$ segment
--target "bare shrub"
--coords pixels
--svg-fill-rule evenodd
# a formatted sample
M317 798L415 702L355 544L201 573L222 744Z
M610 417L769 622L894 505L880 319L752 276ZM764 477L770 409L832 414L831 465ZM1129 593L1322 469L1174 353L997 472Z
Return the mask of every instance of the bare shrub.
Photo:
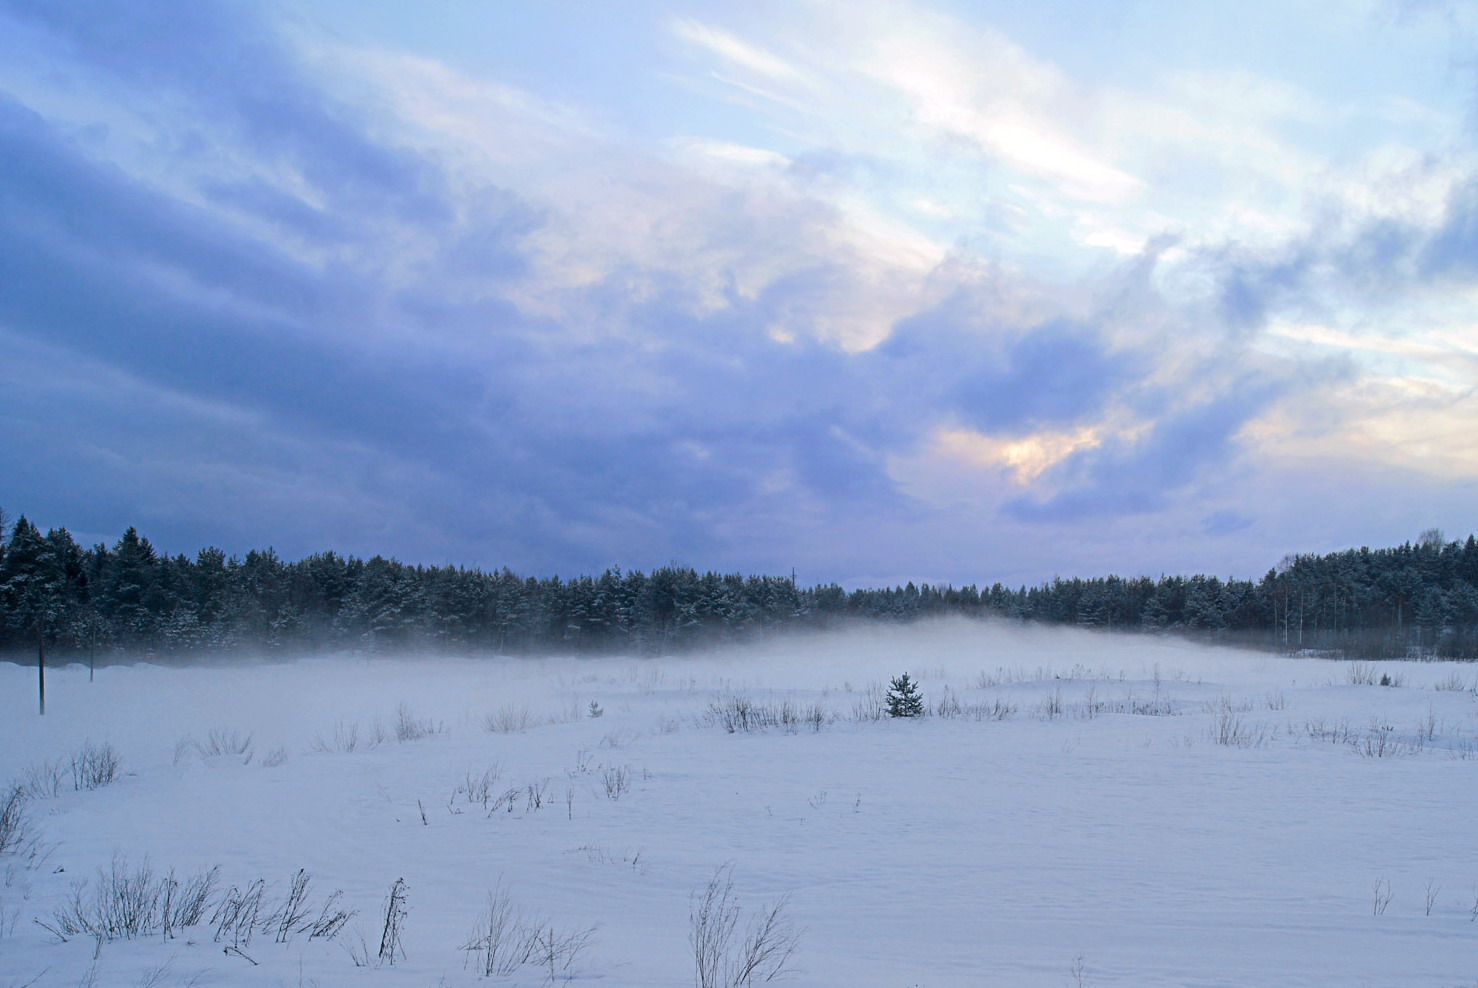
M1253 723L1244 719L1242 714L1246 707L1223 696L1211 709L1214 716L1210 734L1211 740L1218 745L1241 748L1252 748L1261 747L1267 742L1268 730L1267 725L1261 722Z
M605 794L613 801L618 800L623 795L630 791L631 775L629 767L607 767L602 772L601 778Z
M1363 757L1374 758L1395 757L1416 754L1420 749L1416 746L1393 737L1394 730L1392 726L1373 721L1370 730L1354 744L1355 751Z
M777 704L757 702L745 695L731 695L709 705L707 723L716 723L729 733L751 733L777 727L794 734L803 722L810 724L817 730L826 716L821 710L809 711L788 700Z
M122 855L115 855L108 870L99 869L96 884L89 890L86 881L74 884L62 906L54 910L51 922L36 921L63 942L81 934L102 943L141 937L159 933L169 938L179 929L199 924L216 883L216 868L179 881L172 872L157 879L147 859L132 869Z
M33 828L27 805L29 801L26 786L22 783L12 783L0 795L0 854L15 853L30 840Z
M461 948L478 956L478 970L484 977L508 977L529 958L525 949L526 939L521 936L522 918L513 908L510 895L500 882L488 895L487 905L477 922L472 933Z
M373 965L370 948L363 935L362 931L356 927L352 938L346 938L343 945L356 968L367 968Z
M591 863L626 866L635 871L645 873L642 858L645 852L640 848L634 850L626 849L618 853L611 851L599 844L585 844L566 852L571 853L584 852Z
M347 724L340 718L335 724L333 733L326 737L321 734L315 735L311 750L321 753L344 753L356 751L361 745L358 723Z
M975 721L994 720L998 721L1007 719L1017 711L1017 707L996 696L990 703L971 703L965 706L963 715Z
M336 890L327 897L315 916L310 900L311 876L303 868L291 877L285 899L274 908L268 904L268 884L261 878L242 887L233 886L222 895L210 920L215 929L214 939L238 951L248 946L256 933L270 934L277 943L288 943L301 933L307 932L310 939L334 939L356 912L341 907L342 891Z
M1137 698L1131 694L1126 702L1126 712L1140 716L1175 716L1178 712L1173 702L1166 698L1162 697L1157 692L1149 698Z
M946 684L941 687L938 699L933 706L932 714L942 718L958 718L964 716L964 709L957 695Z
M805 709L802 716L804 722L815 732L818 732L835 718L819 704L811 703Z
M1435 712L1429 704L1428 715L1418 724L1417 733L1419 741L1427 743L1435 742L1438 731L1438 725Z
M1455 673L1453 673L1443 679L1433 684L1432 689L1439 691L1445 691L1462 692L1468 688L1467 684L1463 677Z
M1074 715L1080 719L1093 720L1110 707L1108 703L1098 697L1096 686L1090 686L1089 692L1083 701L1075 707Z
M163 897L164 884L155 881L147 859L131 872L123 859L115 856L109 873L99 873L99 887L93 902L95 928L87 932L106 940L131 939L150 933L157 927L157 909Z
M526 705L518 704L516 705L507 705L487 715L484 719L484 729L491 733L514 733L524 731L535 725L535 721Z
M307 905L307 894L311 880L305 869L300 869L291 880L288 895L282 906L272 915L270 924L274 933L274 940L279 943L289 943L291 938L307 926L309 909Z
M1354 685L1376 685L1388 687L1399 687L1404 686L1406 678L1404 673L1397 671L1378 671L1378 667L1372 663L1355 662L1348 667L1347 674L1349 682Z
M493 797L494 787L501 777L501 766L495 763L476 776L470 768L465 774L463 783L454 790L453 799L458 795L463 795L469 804L479 804L486 810Z
M261 921L268 917L263 911L266 886L264 879L258 879L242 888L232 886L221 899L210 922L215 926L215 942L227 942L238 950L249 945Z
M377 717L372 723L367 736L367 743L369 747L374 748L389 742L391 736Z
M379 961L394 966L397 954L403 959L405 955L402 942L404 921L408 915L407 894L407 887L403 878L398 878L392 885L387 896L386 908L378 954Z
M477 957L477 968L484 977L509 977L526 965L537 965L543 970L546 983L552 984L561 972L568 972L594 939L596 927L561 929L546 921L530 919L514 907L510 894L500 881L488 895L487 904L462 948Z
M26 797L32 799L44 799L57 797L62 790L62 784L68 770L68 764L60 759L55 761L49 761L27 768L18 784L23 790Z
M1062 716L1065 710L1065 706L1061 689L1057 688L1039 703L1037 710L1038 716L1048 720L1053 720Z
M489 815L501 811L512 813L525 793L524 787L509 787L492 799L486 808Z
M120 774L120 761L116 750L110 743L95 744L88 740L70 757L70 766L75 789L79 791L102 788L117 780Z
M695 891L690 904L690 943L694 952L696 982L699 988L735 988L768 982L787 974L789 962L798 946L800 935L784 914L789 901L784 897L754 913L744 938L736 944L740 909L733 885L731 864L718 869L701 892Z
M403 743L420 740L430 735L442 732L443 726L433 721L417 719L406 704L401 703L397 708L395 735L397 741Z
M197 926L202 920L217 883L218 869L214 867L209 870L181 880L177 880L172 869L166 878L161 898L160 921L162 934L166 939L174 936L176 930Z
M1338 722L1331 725L1321 719L1317 721L1309 721L1305 723L1305 731L1312 740L1325 741L1333 743L1354 745L1358 738L1358 732L1350 726L1349 718L1343 718Z
M640 736L636 731L624 728L605 733L600 742L600 747L613 750L627 746L637 740Z
M795 734L801 722L801 711L799 707L787 699L780 704L776 712L776 719L779 726L788 733Z
M751 733L782 725L782 709L773 705L758 703L747 695L732 694L710 704L708 710L710 723L716 723L728 733ZM790 719L793 724L795 718L792 711Z
M530 957L545 973L548 983L552 984L560 972L567 972L594 939L596 927L580 929L560 929L549 923L535 928L528 941Z
M578 722L586 716L587 708L582 708L577 700L571 698L558 710L545 716L540 722L536 720L536 724L540 723L550 726Z
M1389 880L1380 877L1374 883L1372 889L1373 901L1373 915L1383 915L1393 898L1391 887Z
M318 916L305 927L310 939L334 939L348 922L357 914L357 910L344 909L340 904L343 894L342 890L335 890L326 899L320 908Z
M880 684L872 683L868 687L865 693L853 702L852 720L859 722L874 721L881 721L887 714L887 708L884 690Z
M202 758L230 756L243 758L243 764L249 762L254 752L254 732L241 733L219 728L212 728L204 740L190 739L190 744Z
M539 810L548 802L552 802L552 798L549 792L550 780L544 779L530 784L524 787L524 793L526 812L533 812Z
M1003 679L1002 673L1005 671L998 668L995 673L990 673L983 670L976 675L975 686L980 689L985 689L992 688L1002 685Z

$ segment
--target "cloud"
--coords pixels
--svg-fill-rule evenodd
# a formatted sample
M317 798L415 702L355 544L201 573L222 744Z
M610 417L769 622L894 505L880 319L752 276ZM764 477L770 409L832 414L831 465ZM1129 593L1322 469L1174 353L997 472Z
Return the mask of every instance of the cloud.
M1324 435L1310 425L1336 385L1309 370L1318 360L1266 350L1263 328L1343 298L1468 279L1473 195L1456 176L1440 209L1341 213L1295 237L1160 236L1135 255L1131 243L1168 225L1113 127L1145 106L1105 97L999 33L902 5L871 4L829 47L743 23L728 31L692 18L662 23L727 80L782 96L697 136L679 130L648 140L611 132L599 106L574 106L416 54L356 50L282 33L252 5L118 3L84 16L66 5L0 1L0 26L20 26L51 66L0 93L0 325L10 359L0 413L16 437L0 454L16 496L103 533L138 523L172 550L225 541L233 550L272 542L289 557L322 548L565 573L672 561L776 572L797 564L814 579L910 574L979 579L982 566L1028 575L1046 544L1063 567L1119 549L1142 561L1158 524L1192 545L1279 534L1219 484L1265 473L1270 431ZM1309 110L1295 91L1240 79L1273 119ZM1054 263L1061 245L1096 238L1131 253L1092 252L1092 270ZM831 13L810 11L828 37ZM1380 287L1356 278L1386 268Z
M1231 535L1246 531L1254 523L1252 518L1243 513L1229 510L1220 510L1207 515L1202 521L1203 528L1208 535L1221 536Z
M794 83L802 80L802 74L785 60L768 51L747 43L730 33L688 18L677 18L671 22L671 30L680 38L711 51L727 62L744 70L785 83Z
M1002 367L983 371L962 382L958 393L965 423L986 432L1034 430L1063 427L1102 413L1107 403L1144 374L1145 362L1135 355L1107 352L1102 338L1082 328L1059 324L1034 328L1012 346Z
M1153 512L1163 509L1177 493L1216 474L1211 468L1236 461L1238 432L1278 396L1277 389L1248 383L1230 393L1161 418L1145 435L1135 440L1105 443L1073 454L1047 474L1061 492L1047 498L1020 497L1007 504L1007 512L1025 521L1054 521Z
M264 163L291 169L322 199L343 212L372 206L407 221L430 223L449 219L438 172L414 155L371 139L354 112L313 85L268 24L245 5L185 0L127 0L94 7L19 0L6 0L0 11L36 27L70 67L90 75L98 86L123 87L133 96L170 115L200 115L197 127L228 131Z

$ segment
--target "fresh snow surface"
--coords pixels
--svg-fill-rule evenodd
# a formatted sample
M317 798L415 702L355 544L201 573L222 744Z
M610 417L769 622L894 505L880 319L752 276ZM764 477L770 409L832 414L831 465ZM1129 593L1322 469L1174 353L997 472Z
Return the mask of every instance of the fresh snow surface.
M108 787L76 792L66 771L60 793L28 803L38 842L0 858L0 988L24 985L538 985L551 980L547 963L487 979L467 945L492 889L502 888L516 913L561 937L593 929L584 950L555 964L554 981L646 988L695 984L690 918L695 894L726 864L739 909L737 941L758 909L779 901L800 940L784 976L790 984L837 986L1472 986L1478 978L1478 796L1478 666L1287 658L1152 638L956 622L908 627L876 626L695 655L654 658L307 659L273 664L115 667L51 671L46 717L36 716L33 668L0 664L0 781L62 763L89 741L115 746L123 775ZM219 866L219 894L264 878L263 918L285 897L293 874L305 868L313 910L335 889L358 914L333 941L257 930L249 940L219 939L210 915L173 935L107 942L47 933L79 881L84 904L113 860L183 877ZM931 715L917 720L872 719L888 679L906 670L920 682ZM826 719L729 733L715 712L737 701ZM392 964L377 958L389 889L404 878L403 946ZM251 756L201 754L212 734L251 736ZM435 733L397 741L400 710ZM494 768L486 807L465 790ZM961 715L938 715L952 695Z

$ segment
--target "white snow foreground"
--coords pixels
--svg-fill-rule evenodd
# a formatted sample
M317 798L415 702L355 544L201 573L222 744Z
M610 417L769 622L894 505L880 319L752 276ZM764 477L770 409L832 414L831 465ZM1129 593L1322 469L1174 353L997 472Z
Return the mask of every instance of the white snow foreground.
M528 986L566 981L638 988L697 985L695 939L707 952L707 984L741 983L746 936L768 918L771 952L747 979L824 986L1459 986L1478 980L1478 784L1478 666L1286 659L1159 639L953 623L851 632L675 658L330 660L229 667L134 666L53 671L44 719L34 713L34 669L0 664L0 778L25 785L24 821L0 859L0 985ZM905 669L921 684L929 715L914 721L880 718L883 686Z

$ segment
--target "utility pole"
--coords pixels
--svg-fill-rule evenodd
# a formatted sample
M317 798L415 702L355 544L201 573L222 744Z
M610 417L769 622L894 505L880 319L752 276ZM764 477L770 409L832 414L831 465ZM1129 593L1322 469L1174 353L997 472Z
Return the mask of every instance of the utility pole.
M44 622L39 625L38 636L38 697L39 715L44 716L45 712L45 626Z

